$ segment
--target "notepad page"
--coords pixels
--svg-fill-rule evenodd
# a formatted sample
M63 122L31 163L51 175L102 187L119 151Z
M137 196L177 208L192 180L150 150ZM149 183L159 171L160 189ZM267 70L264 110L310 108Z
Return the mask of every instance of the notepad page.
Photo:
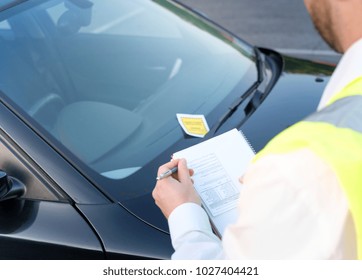
M236 128L225 133L193 146L178 152L174 154L174 158L186 158L188 167L194 169L193 179L195 188L200 196L204 208L208 214L213 225L218 235L222 236L226 226L236 221L238 216L237 203L241 188L243 187L239 181L239 179L244 173L254 155L253 150L245 138Z

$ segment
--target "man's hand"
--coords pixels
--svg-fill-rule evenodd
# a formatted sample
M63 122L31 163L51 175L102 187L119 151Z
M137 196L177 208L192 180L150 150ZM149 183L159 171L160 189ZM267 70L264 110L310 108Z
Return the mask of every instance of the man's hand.
M196 191L195 191L191 177L193 175L193 171L188 169L185 159L177 159L163 165L158 169L158 175L163 173L178 165L178 169L177 173L170 176L157 181L156 185L152 193L152 195L155 200L156 205L160 208L162 212L167 219L173 210L178 206L184 203L191 202L201 205L200 199Z

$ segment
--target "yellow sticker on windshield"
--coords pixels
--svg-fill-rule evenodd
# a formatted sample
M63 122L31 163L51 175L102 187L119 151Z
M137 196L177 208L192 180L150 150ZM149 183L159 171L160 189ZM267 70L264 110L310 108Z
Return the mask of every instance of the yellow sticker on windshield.
M204 115L199 115L181 114L177 114L177 118L179 122L179 123L185 132L186 134L197 137L204 137L207 133L209 130L209 128L205 118Z

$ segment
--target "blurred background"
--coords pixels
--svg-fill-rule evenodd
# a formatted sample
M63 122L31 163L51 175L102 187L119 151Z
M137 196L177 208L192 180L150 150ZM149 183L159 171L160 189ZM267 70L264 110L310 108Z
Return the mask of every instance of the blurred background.
M236 35L254 45L275 49L282 53L315 60L322 60L337 64L341 55L332 50L321 38L315 29L302 0L196 0L178 0L182 3L205 15L210 19L216 22Z

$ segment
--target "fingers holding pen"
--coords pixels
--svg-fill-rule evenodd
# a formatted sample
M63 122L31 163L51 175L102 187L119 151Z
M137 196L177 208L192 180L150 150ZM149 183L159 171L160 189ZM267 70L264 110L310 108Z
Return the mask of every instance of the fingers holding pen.
M158 172L157 180L163 179L165 177L172 175L173 178L179 181L181 180L180 177L182 177L182 180L186 180L190 178L192 182L193 181L190 177L194 175L194 170L192 169L188 169L187 164L185 159L175 159L159 167Z
M178 176L178 180L181 182L191 182L191 173L193 173L193 170L192 172L188 169L187 164L185 159L179 159L178 162L178 170L177 174Z
M176 159L161 166L158 171L158 176L170 170L175 167L178 168L177 172L171 176L166 177L157 181L156 185L152 193L152 195L155 200L156 204L161 210L167 219L171 212L178 206L184 203L191 202L195 203L200 204L200 200L193 186L193 182L190 176L193 174L193 170L189 170L185 159Z
M178 164L179 160L177 159L166 163L159 167L158 172L158 176L159 178L161 174L163 174L168 171L174 169L172 168L178 167Z

